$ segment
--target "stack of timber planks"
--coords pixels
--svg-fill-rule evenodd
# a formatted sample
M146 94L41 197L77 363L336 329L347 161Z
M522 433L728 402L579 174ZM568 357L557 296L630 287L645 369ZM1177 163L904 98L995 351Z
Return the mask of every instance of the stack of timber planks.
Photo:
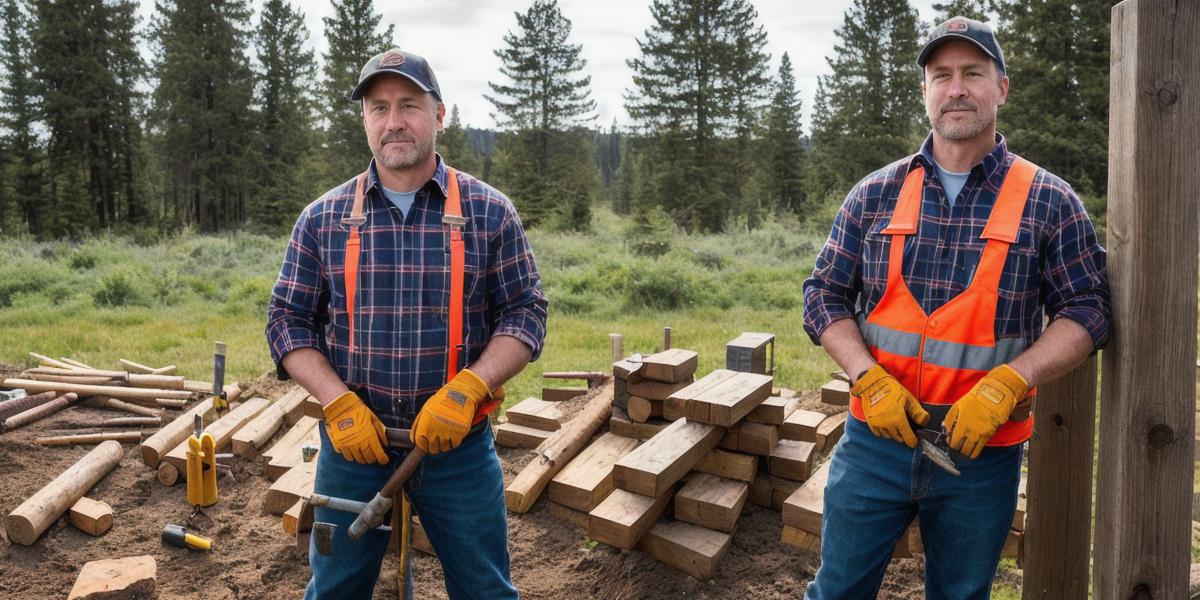
M535 448L548 438L551 434L559 429L565 419L557 401L548 401L530 397L508 408L503 415L502 422L495 429L495 444L516 448Z

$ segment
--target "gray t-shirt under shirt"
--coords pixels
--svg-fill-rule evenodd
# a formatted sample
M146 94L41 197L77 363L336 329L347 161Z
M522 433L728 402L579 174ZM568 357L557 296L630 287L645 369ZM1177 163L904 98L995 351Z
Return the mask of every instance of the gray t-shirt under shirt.
M939 179L942 184L951 207L955 205L958 196L968 179L971 172L957 173L948 171L935 161Z
M415 200L416 190L409 192L400 192L391 190L381 185L380 186L384 194L401 212L403 217L406 218L408 212L411 208Z

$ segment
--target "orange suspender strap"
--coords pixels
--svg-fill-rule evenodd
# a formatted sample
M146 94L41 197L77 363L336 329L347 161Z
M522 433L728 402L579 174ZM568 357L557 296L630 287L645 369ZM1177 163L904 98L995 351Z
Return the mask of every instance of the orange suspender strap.
M450 289L448 303L448 320L447 383L458 374L460 353L465 350L463 343L463 315L465 263L465 247L462 230L467 221L462 215L459 187L455 170L447 167L448 182L442 222L449 227L450 245Z
M348 352L351 356L355 351L355 305L359 262L361 250L361 239L360 230L366 221L363 211L364 196L365 186L368 174L364 172L357 177L356 189L350 216L342 219L342 224L349 227L348 237L344 257L344 283L349 334L348 343Z

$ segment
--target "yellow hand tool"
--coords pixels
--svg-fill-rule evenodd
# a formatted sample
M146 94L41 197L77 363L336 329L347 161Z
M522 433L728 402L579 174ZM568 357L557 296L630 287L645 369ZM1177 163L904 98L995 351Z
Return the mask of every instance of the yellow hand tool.
M192 548L200 550L211 550L212 546L212 540L193 534L187 533L183 526L171 524L166 524L161 536L163 542L176 547L185 548Z
M189 437L186 456L187 500L195 509L193 516L202 508L215 504L218 500L215 438L209 433L203 432L201 416L196 414L193 435Z
M224 390L224 374L225 368L226 346L224 342L218 341L214 343L214 366L213 389L212 393L215 411L220 414L229 410L228 398Z

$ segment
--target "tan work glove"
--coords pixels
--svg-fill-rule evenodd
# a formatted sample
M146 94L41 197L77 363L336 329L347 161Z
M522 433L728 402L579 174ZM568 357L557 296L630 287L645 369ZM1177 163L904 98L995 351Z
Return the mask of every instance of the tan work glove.
M924 410L912 394L880 365L876 364L859 378L851 388L852 393L861 398L863 410L869 427L874 435L894 440L905 444L912 449L917 446L917 439L909 423L910 418L919 425L924 425L930 420L930 414Z
M464 369L426 401L413 424L412 431L413 444L431 454L435 454L453 449L460 445L471 427L478 405L489 397L489 389L487 384L469 369Z
M1016 404L1028 390L1028 382L1006 363L994 368L967 393L954 404L943 421L943 426L950 434L949 446L972 459L977 458L999 426L1008 420Z
M386 442L386 431L384 426L376 416L354 392L347 391L323 408L326 418L328 434L335 450L349 460L362 464L387 464L389 459L383 447Z

